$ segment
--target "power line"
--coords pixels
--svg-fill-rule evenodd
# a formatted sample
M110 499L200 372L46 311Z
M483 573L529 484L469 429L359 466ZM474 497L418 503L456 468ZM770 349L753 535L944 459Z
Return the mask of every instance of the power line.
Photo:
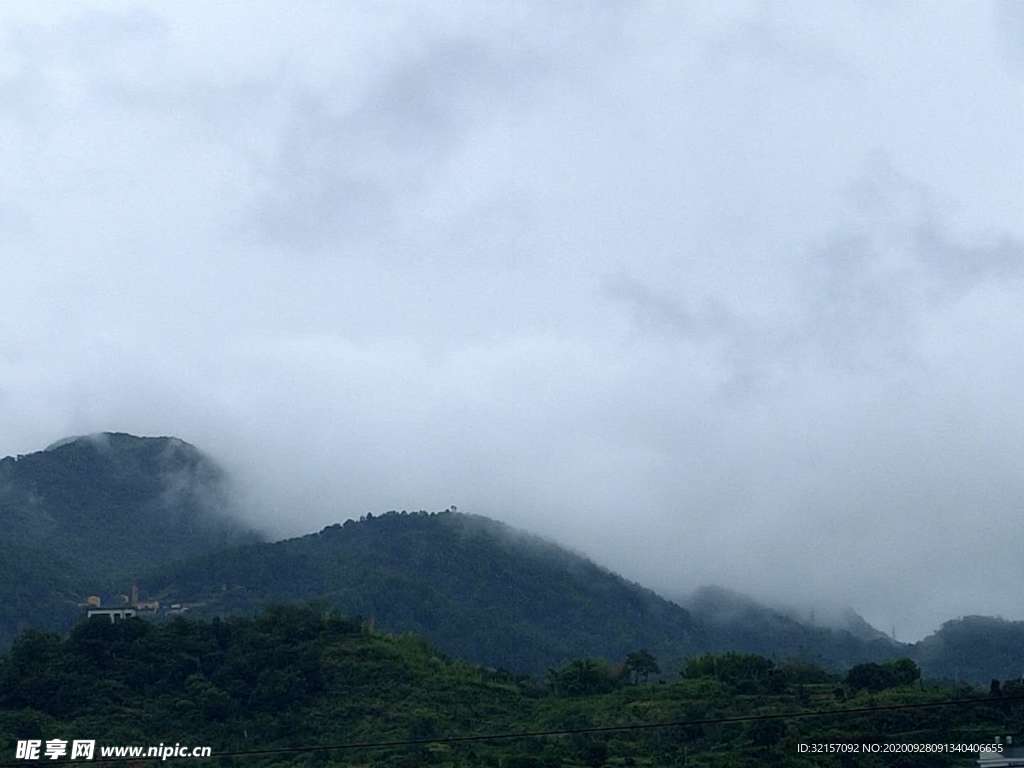
M439 744L453 744L549 737L594 734L778 720L797 720L814 718L872 714L886 712L959 706L1024 702L1024 696L967 699L950 699L938 701L787 713L777 713L639 723L622 725L482 734L456 735L415 739L402 739L259 749L216 752L206 759L256 757L284 754L381 749ZM63 759L43 761L47 766L114 764L118 763L196 759L189 757L144 757L122 757L88 761ZM0 768L25 768L27 761L0 763Z

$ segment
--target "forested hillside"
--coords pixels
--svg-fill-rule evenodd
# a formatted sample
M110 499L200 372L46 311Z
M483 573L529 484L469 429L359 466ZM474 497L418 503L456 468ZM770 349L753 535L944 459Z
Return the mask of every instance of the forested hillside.
M975 616L949 623L917 645L895 643L852 614L847 629L814 626L727 590L705 587L676 604L550 542L487 519L453 512L371 515L295 539L266 544L231 516L233 505L221 471L195 447L174 438L143 438L112 433L66 440L41 452L0 461L0 621L0 649L27 627L68 630L80 616L79 601L92 592L124 593L136 579L147 597L192 604L197 615L249 615L269 603L318 601L352 616L365 617L387 631L416 631L456 658L519 672L541 673L572 658L593 657L615 660L640 647L673 664L708 651L737 651L761 654L779 661L798 659L839 671L861 662L912 656L929 676L986 682L993 678L1019 677L1024 668L1024 623Z
M969 616L945 622L940 629L913 646L913 655L929 675L954 680L959 679L983 682L992 678L1024 678L1024 621L1012 621L986 616Z
M4 649L17 633L31 627L68 630L79 618L78 602L83 584L83 575L65 561L56 559L50 553L0 542L0 633L0 650Z
M664 682L644 683L641 667L576 659L540 678L512 677L439 656L419 638L383 636L362 623L307 608L277 607L253 619L150 623L135 619L114 625L100 619L85 623L66 637L37 633L24 634L0 661L0 748L12 755L15 738L95 739L99 745L181 743L213 746L214 758L189 765L231 765L223 752L523 731L543 731L862 707L988 696L984 693L922 683L912 662L857 668L840 677L808 664L777 664L763 657L734 654L695 658L680 669L661 663ZM426 744L333 752L287 752L247 758L244 765L308 766L335 763L353 766L537 768L619 766L815 767L896 765L884 754L843 763L837 756L800 755L799 742L986 742L1019 726L1024 710L1012 697L1022 694L1020 684L1008 684L1001 697L981 704L882 713L773 720L454 744ZM969 765L973 758L962 754L901 756L903 768Z
M419 632L452 655L500 668L538 672L577 656L623 657L627 652L643 646L675 661L702 647L698 631L686 610L564 549L485 518L444 511L440 513L393 513L324 528L320 533L271 544L243 547L171 566L147 577L146 588L164 599L205 602L207 612L245 613L272 602L319 599L347 614L372 618L382 629Z
M23 626L65 627L77 616L76 602L92 592L125 591L133 578L157 564L212 551L259 538L230 515L231 505L221 469L194 447L176 438L141 438L117 432L65 440L43 451L0 460L0 593L0 648Z
M885 659L908 652L905 645L893 642L851 612L847 628L810 625L760 603L747 596L723 588L703 587L680 601L701 626L706 643L706 650L717 651L739 650L781 659L797 658L812 661L831 668L844 668L861 661Z

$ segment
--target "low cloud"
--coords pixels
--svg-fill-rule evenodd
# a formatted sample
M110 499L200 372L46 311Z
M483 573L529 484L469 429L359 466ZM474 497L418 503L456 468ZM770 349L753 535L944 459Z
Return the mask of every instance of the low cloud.
M1019 401L1022 274L1020 60L1007 5L930 8L868 4L665 8L613 4L597 10L529 8L448 11L410 5L397 13L253 2L243 14L229 7L102 4L91 10L8 4L0 11L0 36L11 42L0 59L0 265L0 453L27 453L66 435L108 430L177 435L213 453L233 473L252 519L280 535L296 534L370 511L448 507L485 514L557 539L669 595L712 582L789 604L848 604L907 638L961 613L984 612L1023 618L1019 527L1024 414Z

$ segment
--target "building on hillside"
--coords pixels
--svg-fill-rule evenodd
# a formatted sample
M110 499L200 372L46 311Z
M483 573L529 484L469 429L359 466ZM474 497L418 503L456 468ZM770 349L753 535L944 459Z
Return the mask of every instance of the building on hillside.
M995 737L995 743L1002 745L1002 752L985 751L980 753L976 764L982 768L1024 768L1024 747L1021 743L1022 739L1016 739L1012 736Z
M85 602L78 604L87 618L102 616L108 618L112 623L134 617L154 620L183 614L191 608L203 605L203 603L175 603L167 605L156 599L148 599L142 596L138 584L133 582L129 594L105 595L102 600L100 596L90 595Z
M92 618L98 616L108 617L111 624L136 616L136 610L133 608L122 607L112 608L105 608L98 607L87 610L87 618Z
M114 623L142 615L155 615L159 609L159 601L142 602L139 598L139 589L137 583L133 582L129 594L119 594L113 601L101 599L100 595L90 595L84 603L80 604L81 608L85 609L86 618L103 617Z

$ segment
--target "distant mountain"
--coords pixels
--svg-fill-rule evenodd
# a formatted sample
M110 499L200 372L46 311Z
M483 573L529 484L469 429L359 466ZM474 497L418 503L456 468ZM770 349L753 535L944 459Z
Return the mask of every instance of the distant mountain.
M768 607L747 596L717 587L704 587L677 602L687 608L703 631L703 637L712 651L741 650L778 658L796 657L840 669L860 662L909 657L919 664L926 677L986 685L992 680L1024 680L1024 622L984 616L969 616L946 622L940 629L917 643L902 643L894 641L850 609L841 610L833 627L812 626L793 618L791 614Z
M844 629L860 639L868 641L889 641L893 639L882 631L872 625L859 614L851 608L844 608L837 624L838 628Z
M679 600L704 630L703 636L710 651L738 650L778 658L798 658L817 662L832 668L842 668L860 662L886 659L906 653L906 646L893 642L852 611L845 612L842 624L833 627L815 626L797 620L787 613L767 606L745 595L719 587L704 587Z
M146 588L166 600L204 601L209 612L247 612L276 601L321 600L347 614L373 618L380 629L422 633L447 654L516 671L540 672L573 658L599 656L619 661L632 651L645 647L666 660L678 660L700 646L697 628L686 610L556 545L485 518L452 512L434 513L393 513L329 527L318 533L281 542L239 548L164 568L146 579Z
M794 612L771 608L738 593L708 586L674 603L561 547L486 518L455 513L393 513L335 525L311 535L268 544L231 516L232 504L222 471L195 447L175 438L106 433L58 441L45 451L0 461L0 648L26 627L66 629L79 617L77 604L90 593L124 592L135 578L150 597L195 604L197 614L249 614L270 603L321 601L349 615L366 617L386 631L420 633L451 655L490 666L535 673L579 657L602 657L616 662L642 647L654 653L670 675L687 656L712 651L741 651L781 659L802 659L838 670L860 662L912 656L928 675L982 682L1019 677L1024 670L1024 623L975 616L947 623L933 635L914 645L895 643L850 610L824 627L805 622Z
M142 438L116 432L61 440L42 452L0 459L0 597L0 645L4 645L17 630L28 623L57 628L66 626L76 615L75 603L90 592L126 589L132 578L158 564L260 539L229 514L230 504L221 469L192 445L172 437Z
M1009 680L1024 680L1024 621L1012 621L986 616L968 616L945 622L939 630L915 644L911 655L920 665L924 673L930 677L986 683L992 679Z

